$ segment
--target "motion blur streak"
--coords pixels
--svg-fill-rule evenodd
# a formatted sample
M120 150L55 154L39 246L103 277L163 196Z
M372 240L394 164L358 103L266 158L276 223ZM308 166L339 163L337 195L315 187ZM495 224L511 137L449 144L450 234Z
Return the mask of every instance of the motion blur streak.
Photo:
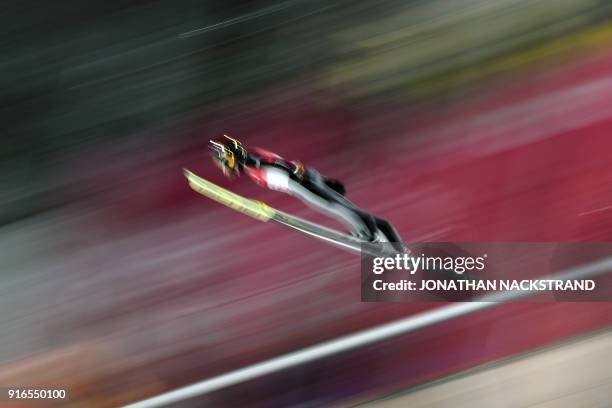
M237 17L205 27L196 29L185 33L180 34L180 37L186 38L192 36L202 34L212 30L223 28L233 24L237 24L252 19L261 17L281 10L290 7L296 3L296 0L289 0L284 2Z
M512 291L488 296L477 302L471 302L442 307L357 333L346 336L247 367L142 401L127 405L123 408L142 408L157 407L171 404L179 401L208 393L278 371L360 347L386 340L395 336L407 334L429 326L437 324L523 297L530 296L530 291ZM571 280L597 276L612 271L612 257L587 265L579 267L543 279Z
M335 0L253 1L189 0L60 1L8 0L1 8L0 121L3 125L0 143L0 385L65 386L71 390L71 406L120 407L334 339L440 308L440 303L360 303L359 258L278 225L259 223L192 192L180 171L185 167L223 187L295 215L331 226L338 226L288 197L256 187L244 179L224 180L208 158L207 141L224 133L301 162L345 183L349 200L391 221L406 241L612 241L612 3L608 0ZM612 326L612 303L561 302L535 303L523 301L500 305L381 342L303 364L181 402L180 407L318 407L357 403L436 381L487 364ZM580 383L583 372L564 372L567 382ZM593 262L595 258L566 259L575 262L557 269ZM499 384L505 394L521 391Z

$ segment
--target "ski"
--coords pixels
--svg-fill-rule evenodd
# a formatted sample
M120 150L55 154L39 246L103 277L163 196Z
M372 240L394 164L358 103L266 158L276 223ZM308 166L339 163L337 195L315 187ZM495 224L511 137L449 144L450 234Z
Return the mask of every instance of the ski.
M186 169L183 169L184 176L186 177L190 187L196 192L237 211L263 222L271 220L288 227L302 232L317 239L330 243L353 252L361 253L363 241L356 237L317 224L273 208L262 202L241 196L215 184L205 179Z

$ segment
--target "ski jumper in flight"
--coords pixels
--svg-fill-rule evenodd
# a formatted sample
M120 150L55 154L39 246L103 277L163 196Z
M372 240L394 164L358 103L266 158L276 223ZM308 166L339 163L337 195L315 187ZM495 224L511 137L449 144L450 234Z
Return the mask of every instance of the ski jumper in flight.
M385 220L377 217L358 207L345 197L346 189L340 181L322 175L314 169L304 166L300 161L289 161L274 153L260 148L251 148L247 149L237 140L225 135L220 138L209 143L214 162L223 172L227 177L232 178L245 174L258 184L269 189L285 193L297 198L314 209L336 219L350 228L352 235L367 242L394 242L401 243L401 238L391 224Z

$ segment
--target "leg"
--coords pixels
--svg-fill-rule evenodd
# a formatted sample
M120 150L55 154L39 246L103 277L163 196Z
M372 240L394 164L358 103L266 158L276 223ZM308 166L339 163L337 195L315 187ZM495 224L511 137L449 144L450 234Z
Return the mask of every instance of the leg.
M346 192L346 191L345 187L343 183L337 180L325 177L324 176L324 181L327 186L338 193L343 196L345 196Z
M393 226L386 220L379 218L375 218L376 224L379 230L387 237L390 242L402 242L401 238Z
M380 231L390 243L398 243L398 246L393 247L404 249L401 238L393 226L387 220L373 216L373 215L359 208L335 189L331 188L328 183L328 179L311 169L308 177L311 184L306 187L312 190L318 195L325 197L329 200L342 206L357 214L362 221L367 227L367 234L357 231L356 232L370 240L374 238L377 232Z
M375 218L370 214L356 206L337 191L329 186L326 179L317 172L309 169L308 178L301 183L296 182L295 191L301 191L301 195L307 199L301 198L309 205L314 204L315 209L321 210L333 216L340 217L351 229L355 234L368 240L374 239L377 229ZM314 196L315 200L310 199L309 196Z
M387 220L376 218L376 224L378 228L387 238L393 248L400 254L405 253L410 253L408 247L403 243L402 239L399 235L396 230Z

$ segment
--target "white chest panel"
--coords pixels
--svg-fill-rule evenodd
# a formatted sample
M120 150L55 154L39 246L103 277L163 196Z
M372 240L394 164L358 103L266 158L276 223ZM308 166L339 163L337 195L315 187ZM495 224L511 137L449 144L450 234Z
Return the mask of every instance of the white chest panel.
M289 182L290 178L286 171L272 167L270 167L265 169L264 173L267 186L270 189L284 192L288 191L289 187Z

